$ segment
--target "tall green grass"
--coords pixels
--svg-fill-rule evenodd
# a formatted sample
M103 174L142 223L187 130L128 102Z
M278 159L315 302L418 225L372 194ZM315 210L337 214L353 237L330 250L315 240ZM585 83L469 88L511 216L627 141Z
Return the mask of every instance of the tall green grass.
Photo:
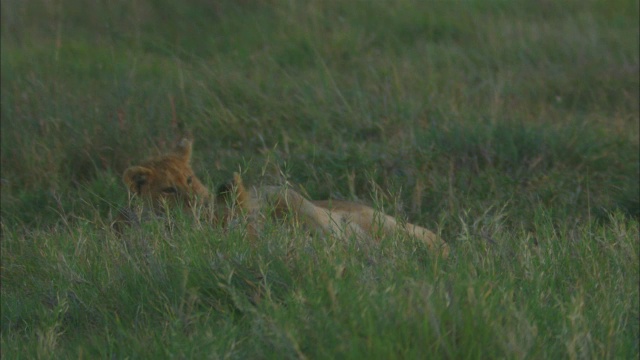
M421 246L402 238L388 238L379 244L347 243L305 237L276 228L269 230L260 243L254 246L236 232L224 233L179 218L170 231L164 223L147 224L143 230L133 230L121 240L88 224L36 234L5 230L3 244L3 354L9 358L41 356L74 357L224 357L308 358L323 357L359 358L364 357L534 357L630 358L637 354L638 264L637 223L617 213L606 226L573 225L557 226L545 209L532 210L536 225L529 230L504 226L505 214L499 212L468 220L465 213L457 220L456 255L447 262L433 257Z
M625 0L543 2L519 1L220 1L154 1L91 3L73 0L35 1L2 3L0 114L2 299L1 352L5 358L57 357L410 358L500 357L505 358L633 358L638 356L638 281L639 159L638 2ZM426 249L402 237L385 239L380 244L338 243L329 239L309 239L303 232L272 225L257 244L248 243L237 228L230 231L203 226L177 212L169 224L151 222L119 239L108 228L114 212L128 200L119 176L129 164L170 148L174 140L187 132L195 136L194 169L212 189L241 168L247 184L287 180L311 198L338 198L370 203L400 217L438 231L452 245L453 257L446 261L432 257Z

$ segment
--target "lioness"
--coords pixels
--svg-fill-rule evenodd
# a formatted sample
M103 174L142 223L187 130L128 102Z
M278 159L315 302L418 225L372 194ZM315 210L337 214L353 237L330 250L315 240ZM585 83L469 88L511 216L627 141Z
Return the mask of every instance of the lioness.
M287 219L304 224L310 229L345 240L354 236L363 239L373 239L401 231L424 242L429 249L447 257L450 249L442 239L432 232L422 227L408 223L399 222L392 217L370 207L346 201L332 200L309 201L292 189L276 186L245 187L239 174L235 174L231 182L220 187L216 196L212 196L195 175L190 165L192 150L192 140L182 139L171 153L149 159L126 169L123 175L123 180L131 193L142 198L157 213L162 212L164 208L179 207L186 209L194 209L198 203L213 211L212 221L226 225L237 216L246 216L248 235L257 236L264 217L271 215L278 219Z

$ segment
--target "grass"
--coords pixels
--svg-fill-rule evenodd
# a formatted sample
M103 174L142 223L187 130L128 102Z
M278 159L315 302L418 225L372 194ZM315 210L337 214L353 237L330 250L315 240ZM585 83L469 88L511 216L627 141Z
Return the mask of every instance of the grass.
M2 358L127 358L638 358L639 351L639 159L638 2L624 0L544 2L516 1L305 1L258 1L93 3L72 0L36 1L2 4L1 99L1 200L2 318L0 344ZM151 222L119 239L107 228L112 216L128 198L119 176L129 164L165 150L184 132L195 135L194 169L212 189L242 167L246 183L274 182L282 176L313 198L332 197L366 202L440 232L454 250L449 260L436 259L423 247L400 237L385 239L379 244L339 243L329 239L310 239L297 229L268 228L258 244L252 244L238 231L206 227L179 213L168 224Z

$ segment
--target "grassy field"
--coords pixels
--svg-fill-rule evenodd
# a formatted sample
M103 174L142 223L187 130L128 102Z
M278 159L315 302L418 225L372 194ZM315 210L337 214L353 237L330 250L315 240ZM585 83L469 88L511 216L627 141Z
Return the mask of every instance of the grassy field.
M271 358L275 359L376 358L637 359L640 353L639 138L639 4L633 0L493 1L354 0L130 1L33 0L1 2L1 358ZM236 231L225 232L176 212L169 223L150 222L118 238L108 224L128 196L119 176L128 165L167 150L182 134L194 134L194 170L212 190L241 168L246 183L287 181L312 198L336 198L364 202L440 233L453 249L448 261L434 257L424 246L398 236L373 244L309 237L300 231L269 225L256 246Z

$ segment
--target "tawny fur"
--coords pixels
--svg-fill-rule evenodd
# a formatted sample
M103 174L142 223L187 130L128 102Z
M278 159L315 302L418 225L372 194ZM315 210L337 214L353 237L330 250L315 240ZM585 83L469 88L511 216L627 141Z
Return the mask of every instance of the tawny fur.
M399 231L406 233L412 237L424 242L430 250L447 257L449 253L449 247L442 239L432 232L422 227L408 223L403 223L390 216L367 206L346 201L332 200L310 201L292 189L275 186L266 186L246 188L240 175L236 173L232 182L221 188L216 196L212 196L195 175L190 164L192 149L192 141L183 138L171 153L144 161L138 165L129 167L123 174L123 180L130 192L142 198L158 213L166 207L192 208L197 204L204 204L213 208L215 216L211 219L226 225L233 217L243 214L247 219L247 231L252 236L258 236L260 231L260 219L269 214L281 219L291 219L325 235L346 239L353 237L376 240L383 236L389 236Z

